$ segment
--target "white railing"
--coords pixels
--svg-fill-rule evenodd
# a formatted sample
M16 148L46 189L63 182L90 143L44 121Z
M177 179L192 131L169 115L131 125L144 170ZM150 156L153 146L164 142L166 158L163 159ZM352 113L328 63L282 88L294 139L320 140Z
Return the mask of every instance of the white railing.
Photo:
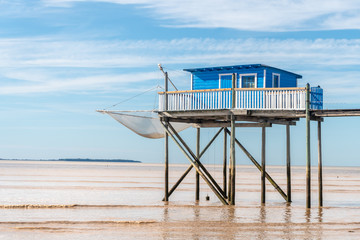
M286 88L268 89L264 88L260 89L239 89L235 89L235 109L255 109L284 110L305 110L306 94L306 88ZM168 111L206 110L219 109L228 109L232 108L232 93L231 89L213 89L209 90L179 91L167 92ZM311 109L322 109L322 88L313 88L310 90L315 92L317 97L311 96ZM165 95L164 92L159 93L159 111L165 111ZM313 99L318 100L317 102L313 104Z

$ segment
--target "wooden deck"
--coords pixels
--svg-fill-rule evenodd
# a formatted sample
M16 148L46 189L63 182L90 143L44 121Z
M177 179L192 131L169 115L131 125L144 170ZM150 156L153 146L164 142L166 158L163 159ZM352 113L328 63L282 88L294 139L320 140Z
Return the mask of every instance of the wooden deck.
M230 124L231 116L235 116L235 120L238 121L275 124L294 125L301 118L306 118L306 110L252 110L230 109L220 109L218 110L203 110L181 111L159 111L158 113L161 118L167 118L169 122L185 122L197 124L202 127L224 127ZM316 121L323 121L323 118L328 117L341 117L360 116L360 109L329 109L325 110L310 110L310 119ZM246 125L250 127L252 125Z

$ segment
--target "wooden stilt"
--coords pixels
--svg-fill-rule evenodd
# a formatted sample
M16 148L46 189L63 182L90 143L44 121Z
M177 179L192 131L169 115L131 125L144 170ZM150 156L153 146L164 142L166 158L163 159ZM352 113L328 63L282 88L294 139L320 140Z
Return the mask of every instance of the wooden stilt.
M235 196L236 186L235 188L236 182L236 169L235 148L235 116L231 114L231 125L230 146L230 170L231 188L228 190L231 192L229 200L230 205L235 205ZM236 76L234 72L232 75L232 103L231 107L234 109L236 106L236 98L235 94L236 82Z
M311 166L310 137L310 113L309 109L310 105L310 87L308 83L306 86L306 206L307 208L311 208Z
M223 142L224 144L223 161L223 190L225 194L226 197L227 195L227 136L226 129L224 129L224 138Z
M323 205L323 190L322 173L322 152L321 135L321 121L318 121L318 180L319 202L319 206L322 207Z
M265 152L266 140L266 128L264 127L262 127L262 140L261 157L262 168L261 171L261 203L264 204L265 204L266 196L266 184L265 180L266 166Z
M165 185L164 192L165 190L164 197L164 201L168 201L169 199L169 194L168 196L169 190L169 181L168 183L169 175L169 162L168 135L167 131L165 131ZM165 73L165 110L167 110L168 106L167 92L168 90L168 75L166 71ZM168 121L166 121L165 123L165 127L167 130L168 126Z
M230 199L230 205L235 205L235 194L236 174L236 170L235 151L235 118L232 114L231 121L231 131L230 150L231 150L230 155L231 158L230 159L231 163L230 164L231 185L231 189L228 190L231 191Z
M291 199L291 167L290 150L290 125L286 125L286 163L287 181L287 201L289 204L292 200Z
M169 191L168 192L169 183L168 178L169 180L169 159L168 142L168 133L165 133L165 186L164 201L168 201L169 199L168 195ZM167 128L167 123L166 126Z
M196 187L195 200L198 201L199 201L200 191L200 176L198 172L196 172ZM197 128L197 132L196 145L196 155L199 160L200 158L200 128Z
M231 153L229 157L228 172L228 199L230 202L232 191L231 192L232 177L231 173L232 171L232 166ZM231 152L231 149L230 150Z

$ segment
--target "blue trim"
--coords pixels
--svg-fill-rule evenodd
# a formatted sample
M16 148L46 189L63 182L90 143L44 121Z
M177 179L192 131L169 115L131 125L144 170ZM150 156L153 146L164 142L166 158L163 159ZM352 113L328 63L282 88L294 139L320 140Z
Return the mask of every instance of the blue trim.
M248 64L246 65L241 65L227 66L209 67L201 68L183 69L183 70L191 73L202 72L208 72L226 70L231 70L250 69L254 69L258 68L271 69L279 71L286 72L292 74L297 78L302 78L302 76L285 70L277 68L262 64Z

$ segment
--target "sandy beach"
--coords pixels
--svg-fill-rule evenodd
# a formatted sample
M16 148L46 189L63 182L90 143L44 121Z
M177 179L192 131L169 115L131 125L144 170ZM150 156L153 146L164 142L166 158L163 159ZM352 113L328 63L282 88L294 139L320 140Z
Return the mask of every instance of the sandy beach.
M316 172L313 173L313 207L310 211L305 208L305 172L303 167L293 167L293 201L291 205L286 204L279 194L268 183L266 207L260 205L260 174L254 166L238 166L236 207L222 206L203 181L201 187L201 199L199 203L194 202L194 172L187 177L167 203L161 201L163 194L163 166L159 164L121 163L94 163L23 161L1 161L0 187L1 195L0 212L0 239L340 239L360 239L360 168L324 168L324 208L317 208ZM267 170L284 190L286 187L285 168L269 166ZM170 165L171 186L187 167L187 165ZM221 184L221 167L212 166L208 169ZM211 201L204 201L208 194Z

